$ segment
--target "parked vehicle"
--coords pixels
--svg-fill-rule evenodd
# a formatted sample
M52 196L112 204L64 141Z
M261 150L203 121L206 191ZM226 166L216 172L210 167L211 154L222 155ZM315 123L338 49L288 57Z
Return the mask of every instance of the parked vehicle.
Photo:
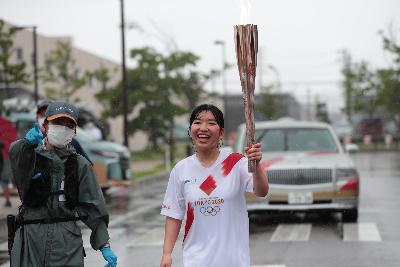
M325 123L300 121L289 119L284 119L275 121L261 122L255 124L255 139L262 144L263 152L263 158L261 165L266 172L269 180L270 190L266 199L261 199L252 194L247 195L247 206L249 211L288 211L311 212L342 212L342 221L351 222L357 221L358 213L359 183L360 179L355 165L349 156L343 149L331 126ZM245 125L241 125L238 130L238 137L235 150L242 153L246 142Z
M82 129L78 127L76 133L76 138L79 142L93 163L93 168L99 183L104 191L114 185L128 185L131 176L130 163L130 152L128 148L117 143L106 141L98 141L87 133Z
M18 135L18 139L23 138L28 130L34 127L36 116L34 113L28 113L24 112L18 113L20 112L15 112L10 114L7 118L14 123L15 128L17 129Z

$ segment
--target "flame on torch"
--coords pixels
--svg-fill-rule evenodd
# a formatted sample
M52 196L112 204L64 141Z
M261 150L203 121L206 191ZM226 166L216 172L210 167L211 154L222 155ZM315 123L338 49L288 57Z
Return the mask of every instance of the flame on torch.
M251 6L250 0L240 0L240 25L245 25L249 23L250 14Z

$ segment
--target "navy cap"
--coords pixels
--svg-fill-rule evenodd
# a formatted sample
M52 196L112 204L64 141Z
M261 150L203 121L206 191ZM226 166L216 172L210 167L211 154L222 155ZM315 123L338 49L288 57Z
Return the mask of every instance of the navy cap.
M49 121L53 120L57 118L64 117L68 118L72 120L77 124L77 121L79 112L77 108L73 105L69 103L60 101L54 101L56 102L51 102L48 106L45 114L45 118Z

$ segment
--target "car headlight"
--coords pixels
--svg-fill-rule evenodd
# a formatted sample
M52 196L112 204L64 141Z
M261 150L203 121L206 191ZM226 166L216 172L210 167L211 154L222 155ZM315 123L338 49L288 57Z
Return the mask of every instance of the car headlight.
M336 172L336 180L339 181L346 181L350 179L353 179L357 177L357 171L353 168L346 168L344 169L337 169Z

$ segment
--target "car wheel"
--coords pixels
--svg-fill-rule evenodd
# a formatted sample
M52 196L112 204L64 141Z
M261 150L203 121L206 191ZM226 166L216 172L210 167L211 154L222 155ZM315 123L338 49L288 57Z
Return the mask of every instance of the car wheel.
M352 209L343 211L342 214L342 221L345 222L357 222L358 218L358 209L356 208L357 209Z

